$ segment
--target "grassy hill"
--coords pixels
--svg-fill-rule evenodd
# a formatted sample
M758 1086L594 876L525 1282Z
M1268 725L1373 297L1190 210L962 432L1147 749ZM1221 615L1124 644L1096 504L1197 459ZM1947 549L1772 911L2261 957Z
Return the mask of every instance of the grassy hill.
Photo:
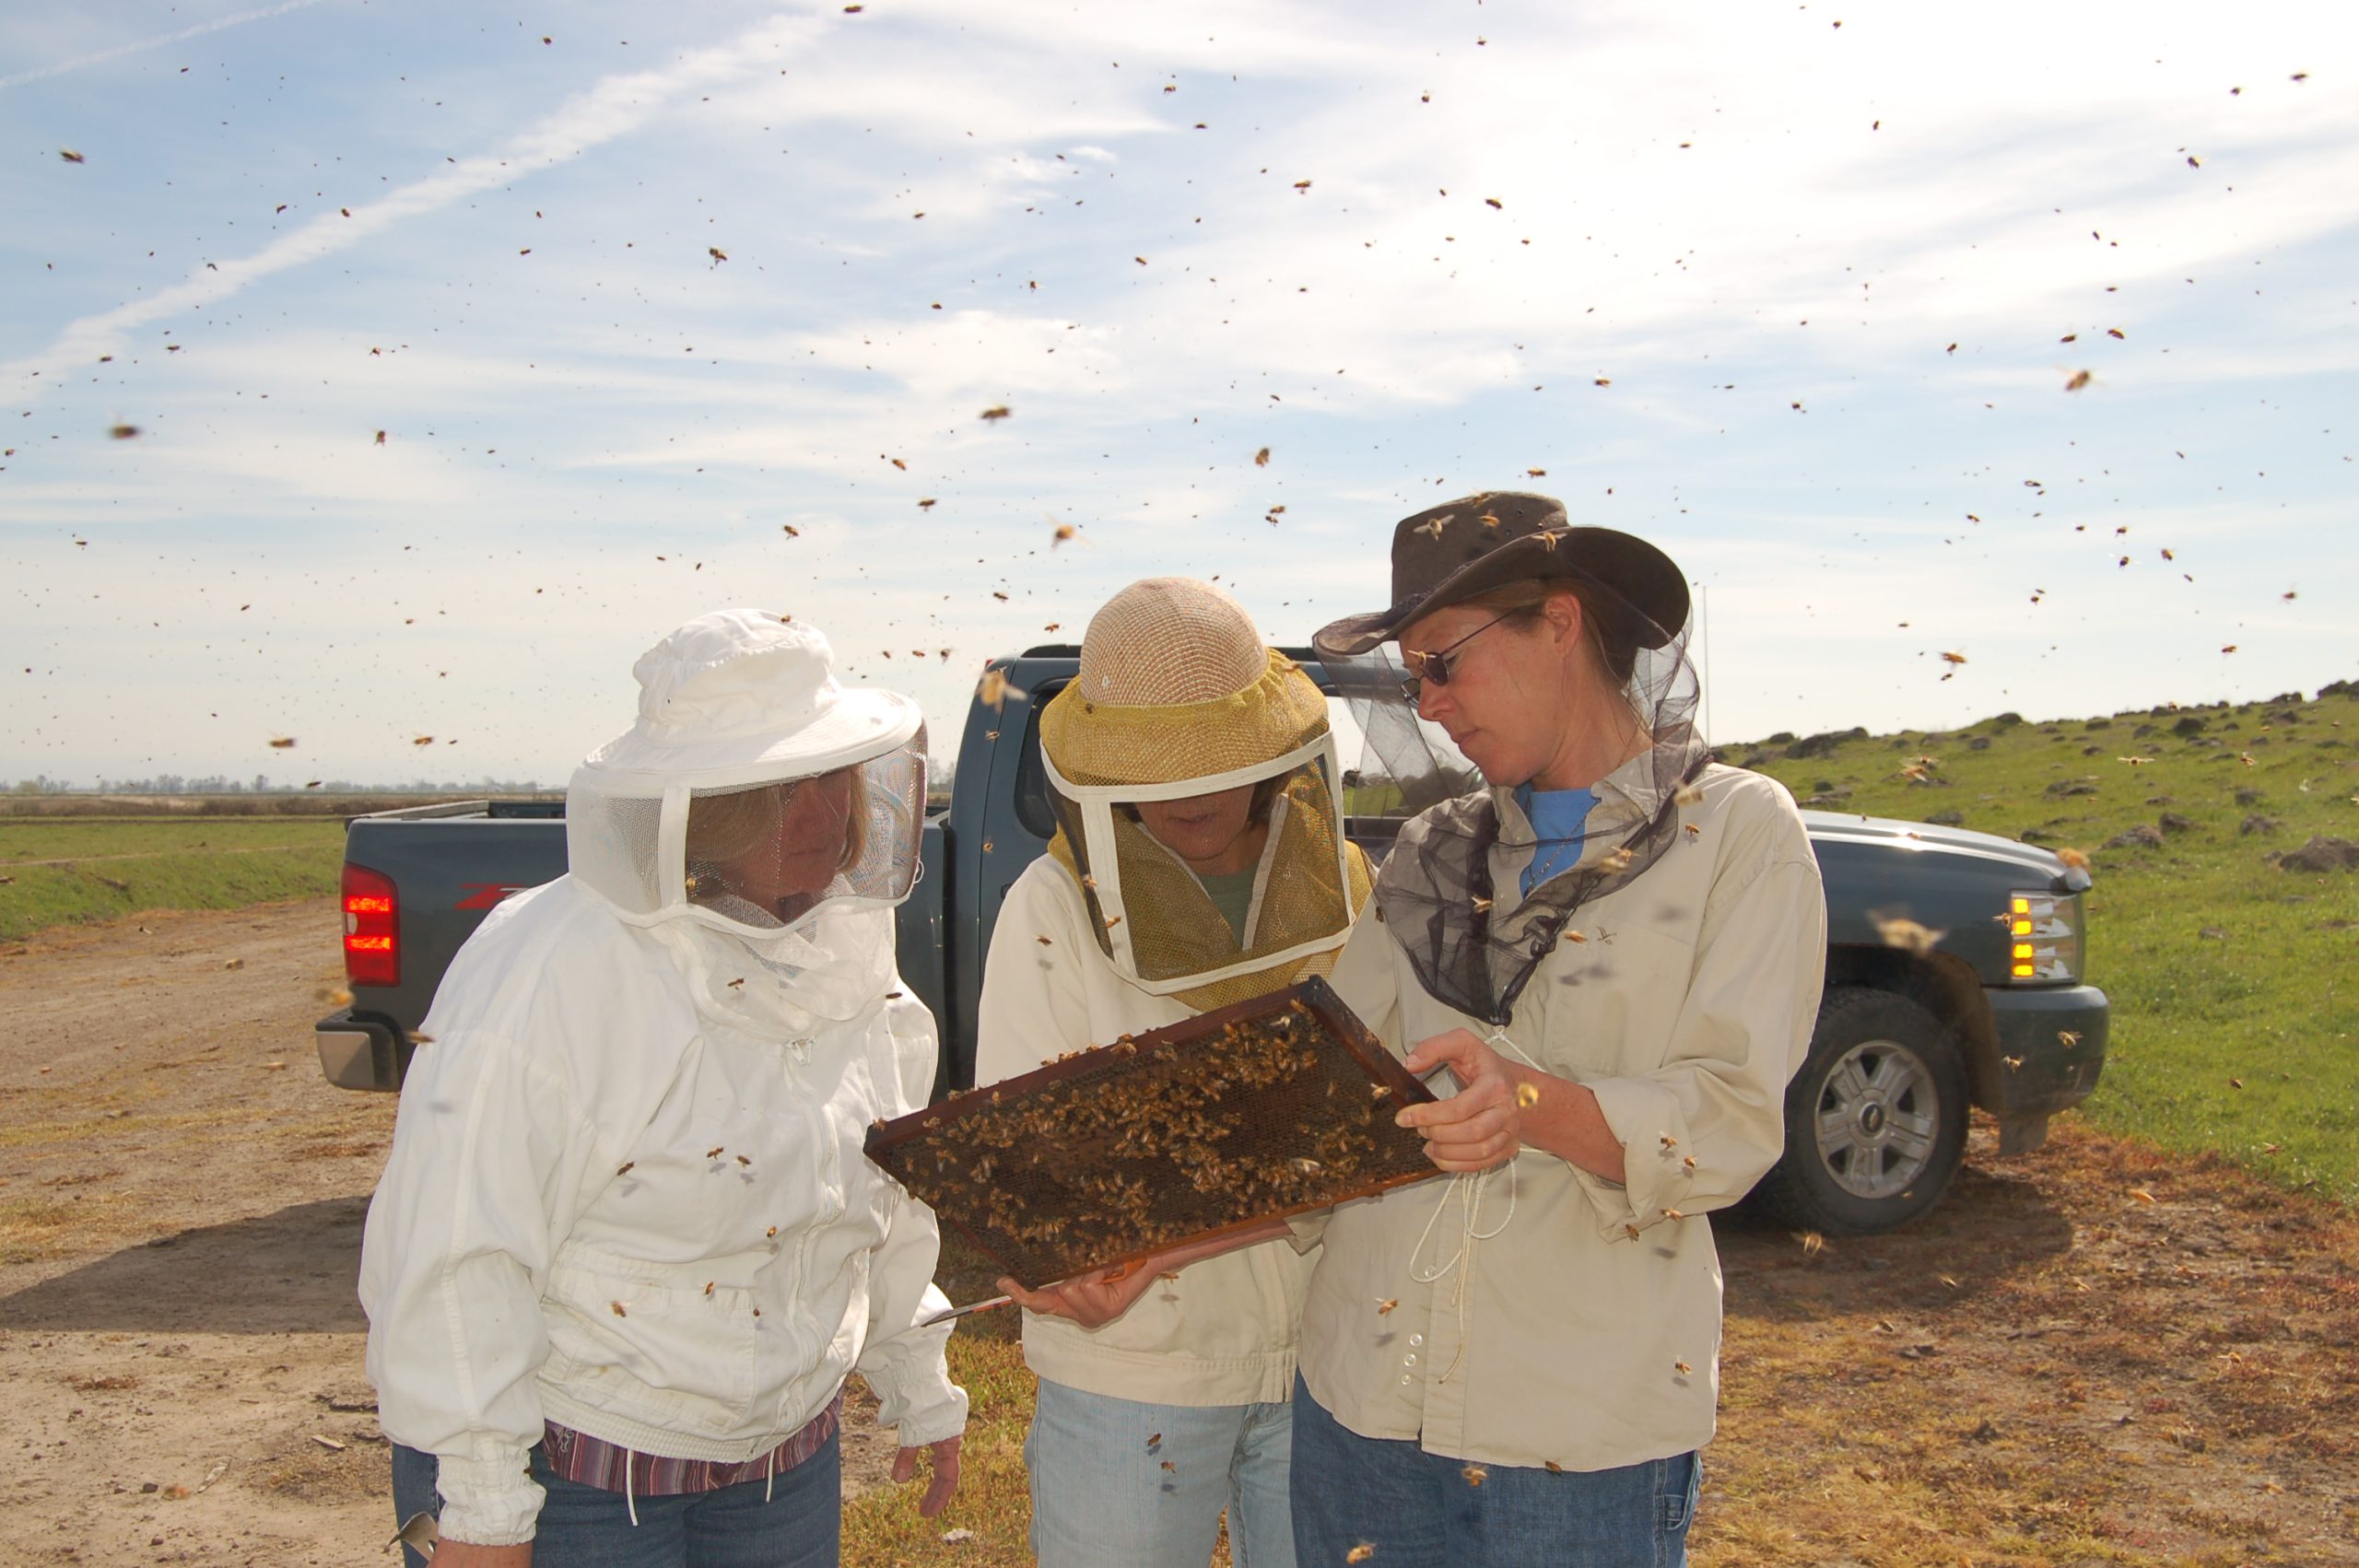
M2283 1185L2359 1201L2359 869L2296 869L2279 860L2318 837L2359 842L2359 694L2339 685L2306 702L2297 695L2245 705L2156 708L2070 721L2029 722L2009 713L1957 731L1869 736L1862 731L1723 745L1722 756L1779 778L1805 806L1960 825L2090 854L2088 980L2107 991L2116 1012L2105 1076L2083 1112L2097 1124L2187 1153L2214 1151Z

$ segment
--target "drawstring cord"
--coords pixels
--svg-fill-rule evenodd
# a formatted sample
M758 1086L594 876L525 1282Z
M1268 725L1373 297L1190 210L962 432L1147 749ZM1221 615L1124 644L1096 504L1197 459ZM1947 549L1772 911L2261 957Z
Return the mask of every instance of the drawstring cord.
M775 1468L778 1450L777 1446L773 1446L769 1452L768 1458L766 1480L765 1499L766 1505L771 1502L774 1494Z
M625 1446L625 1486L627 1509L631 1526L635 1528L639 1526L633 1492L633 1471L635 1468L635 1452Z
M1454 1292L1458 1332L1452 1362L1437 1381L1446 1383L1462 1360L1467 1336L1469 1307L1466 1286L1478 1244L1499 1237L1512 1222L1519 1199L1514 1153L1506 1164L1508 1191L1505 1213L1493 1229L1482 1230L1480 1218L1484 1199L1500 1169L1458 1174L1435 1208L1411 1253L1412 1277L1418 1284L1434 1284L1457 1270ZM1441 1217L1455 1198L1462 1212L1458 1249L1447 1259L1426 1271L1416 1266ZM1486 1037L1487 1045L1514 1056L1537 1071L1543 1071L1508 1038L1503 1027L1493 1025Z

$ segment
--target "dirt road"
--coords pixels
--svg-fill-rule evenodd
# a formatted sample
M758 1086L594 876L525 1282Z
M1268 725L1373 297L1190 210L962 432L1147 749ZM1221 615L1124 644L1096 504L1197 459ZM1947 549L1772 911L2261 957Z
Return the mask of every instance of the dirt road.
M1721 1434L1708 1457L1707 1503L1694 1544L1698 1564L2359 1564L2359 1223L2321 1204L2271 1191L2221 1163L2171 1161L2064 1123L2048 1150L2002 1162L1982 1136L1973 1164L1942 1210L1906 1235L1816 1247L1742 1215L1719 1222L1730 1306ZM0 1514L0 1562L86 1564L374 1562L389 1527L384 1449L361 1363L362 1321L353 1295L359 1223L392 1129L393 1102L324 1085L308 1031L338 976L330 902L230 913L148 916L0 950L0 1358L15 1468ZM847 1485L873 1484L890 1446L862 1420Z

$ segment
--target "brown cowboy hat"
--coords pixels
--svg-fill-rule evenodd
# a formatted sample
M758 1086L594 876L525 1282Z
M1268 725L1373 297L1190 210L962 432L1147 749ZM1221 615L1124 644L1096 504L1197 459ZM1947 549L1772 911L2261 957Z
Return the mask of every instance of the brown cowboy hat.
M1511 582L1536 579L1570 578L1604 590L1625 613L1619 617L1639 646L1652 649L1669 642L1687 621L1688 586L1677 566L1657 547L1632 535L1601 526L1569 526L1563 503L1550 497L1522 492L1485 492L1450 501L1403 519L1395 528L1391 550L1393 603L1388 609L1340 618L1316 632L1312 643L1325 656L1360 654L1394 637L1405 624L1426 614Z

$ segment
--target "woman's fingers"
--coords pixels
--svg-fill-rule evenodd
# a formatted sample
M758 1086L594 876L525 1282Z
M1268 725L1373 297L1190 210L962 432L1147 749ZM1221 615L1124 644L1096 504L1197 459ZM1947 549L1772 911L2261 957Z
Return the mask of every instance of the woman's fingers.
M998 1290L1008 1296L1020 1307L1039 1313L1069 1317L1073 1316L1070 1305L1053 1285L1038 1291L1028 1289L1011 1278L1002 1278L996 1281Z
M949 1504L959 1481L961 1470L960 1450L962 1438L955 1436L929 1445L933 1469L932 1480L920 1507L921 1516L931 1518L941 1513Z
M922 1451L931 1462L931 1480L919 1506L921 1516L933 1517L945 1507L955 1492L960 1474L960 1437L953 1437L927 1445ZM898 1450L891 1470L892 1479L896 1483L907 1482L915 1477L921 1449L904 1446Z
M999 1280L999 1288L1022 1306L1038 1313L1064 1317L1088 1328L1096 1328L1121 1315L1152 1282L1153 1275L1144 1269L1109 1270L1091 1276L1071 1280L1037 1291L1027 1290L1011 1279Z
M1461 1082L1466 1081L1475 1061L1490 1049L1467 1029L1457 1028L1421 1042L1403 1059L1403 1065L1411 1073L1423 1074L1447 1062Z

